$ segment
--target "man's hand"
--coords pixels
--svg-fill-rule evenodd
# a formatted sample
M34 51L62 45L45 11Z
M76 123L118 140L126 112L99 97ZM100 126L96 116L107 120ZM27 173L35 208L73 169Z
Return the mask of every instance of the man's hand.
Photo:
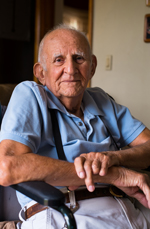
M144 205L145 207L150 208L150 179L148 175L144 173L135 172L135 171L123 167L117 166L111 166L108 170L107 174L105 176L101 176L96 174L92 174L92 171L90 161L87 166L82 167L82 163L80 164L80 157L78 160L78 157L75 161L75 166L77 173L80 178L85 180L85 184L88 190L92 192L95 189L94 182L106 183L114 185L119 188L123 191L128 195L132 197L137 199L140 203ZM78 161L80 165L81 166L78 166ZM79 174L80 172L84 174ZM76 188L72 187L70 187L74 189ZM84 168L84 170L81 169Z
M114 165L119 165L119 159L118 159L116 151L110 151L106 152L91 152L86 154L82 154L78 157L75 159L74 163L77 174L81 179L85 179L85 183L89 191L94 191L93 175L95 175L99 174L100 176L104 176L107 174L108 168L109 168Z
M98 174L101 176L106 176L107 172L110 167L114 165L118 165L130 168L140 169L144 169L150 166L150 131L146 127L139 136L130 143L128 148L121 151L115 151L95 152L91 152L86 154L82 154L78 157L75 159L74 163L77 174L79 178L84 179L85 179L87 185L91 186L91 191L92 189L93 184L92 175L94 174Z
M147 174L143 173L139 173L132 170L127 169L122 167L114 167L114 173L116 169L116 175L118 172L118 178L113 180L112 183L123 191L129 196L137 199L140 203L144 205L145 207L150 208L150 178Z

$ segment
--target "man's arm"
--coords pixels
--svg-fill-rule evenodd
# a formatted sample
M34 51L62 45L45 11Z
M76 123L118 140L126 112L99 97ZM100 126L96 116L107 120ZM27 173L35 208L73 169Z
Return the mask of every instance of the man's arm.
M56 186L78 186L86 184L88 189L91 191L87 182L86 179L80 179L76 173L74 165L75 164L64 161L54 159L38 155L31 152L30 148L20 143L10 140L3 140L0 144L0 185L7 186L13 184L19 183L25 181L42 180L49 184ZM150 208L150 181L147 175L134 172L124 168L112 166L108 171L107 175L103 177L97 175L93 175L93 181L95 182L113 184L120 188L127 193L127 194L136 198L145 206ZM144 192L142 193L139 192L140 188Z
M81 154L80 157L76 158L75 161L75 165L77 173L80 177L85 177L85 176L89 177L93 174L98 174L102 176L106 175L109 168L114 165L127 167L128 168L146 169L150 164L150 131L146 127L145 130L130 144L128 149L126 149L119 151L94 152L91 152L87 154Z
M61 186L69 184L73 185L74 182L77 182L78 185L82 185L84 182L76 176L76 180L72 180L76 173L75 171L74 164L68 162L55 159L47 157L32 153L31 149L27 146L18 142L10 140L3 140L0 144L0 184L4 186L8 186L14 184L26 181L40 180L56 186L59 185Z
M119 159L119 164L127 167L134 168L146 169L149 165L150 167L150 130L147 128L145 128L143 132L132 142L129 145L129 149L124 150L119 154L117 151L117 155Z
M11 140L3 140L0 144L0 185L4 186L8 186L14 184L26 181L44 181L49 184L56 186L78 186L85 185L85 180L79 178L76 172L75 168L74 163L70 163L66 161L59 160L44 156L32 153L31 149L27 146L21 143ZM111 183L111 178L106 182L106 178L101 177L98 175L94 175L94 181L96 182L107 183Z

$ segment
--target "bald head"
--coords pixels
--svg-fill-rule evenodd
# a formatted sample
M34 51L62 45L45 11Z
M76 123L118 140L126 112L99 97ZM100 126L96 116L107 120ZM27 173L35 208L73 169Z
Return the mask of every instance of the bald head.
M66 33L68 34L68 41L69 39L69 35L74 37L76 39L80 39L82 44L83 42L85 46L86 44L88 54L91 60L92 54L89 42L85 34L78 30L72 27L65 25L62 24L54 28L54 29L47 32L41 41L39 47L38 58L38 62L41 63L41 64L46 71L46 67L47 51L47 46L50 45L51 42L55 40L56 40L56 42L58 37L60 40L61 36L63 38Z
M42 84L46 86L66 107L68 103L71 104L75 98L77 99L79 104L81 102L84 91L86 88L89 81L93 76L95 72L97 63L95 56L91 54L91 50L87 38L82 33L74 29L62 26L47 33L42 40L40 44L39 53L39 62L34 65L34 74Z

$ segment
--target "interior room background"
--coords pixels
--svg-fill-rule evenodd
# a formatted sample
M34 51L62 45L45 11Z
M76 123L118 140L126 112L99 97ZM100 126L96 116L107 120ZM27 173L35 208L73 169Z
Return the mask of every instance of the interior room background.
M98 62L97 70L91 82L91 87L99 86L112 96L119 103L128 107L133 115L139 119L150 128L150 104L149 100L150 96L150 43L144 42L144 18L146 14L150 14L150 7L146 6L145 0L93 0L92 47L93 53L97 56ZM70 23L75 26L80 25L75 18L76 14L84 23L84 25L78 29L84 30L89 37L86 22L88 15L87 10L87 4L83 4L81 11L76 7L71 14L74 18L68 19L70 12L70 7L65 0L8 0L4 1L0 0L1 4L0 11L0 83L18 83L24 80L33 80L32 67L37 58L37 45L45 32L53 26L63 22ZM45 25L43 30L38 28L40 23ZM50 7L44 8L44 2L48 3ZM36 16L40 10L42 17ZM73 0L69 2L78 2ZM38 11L36 10L39 3ZM85 1L80 1L80 3Z

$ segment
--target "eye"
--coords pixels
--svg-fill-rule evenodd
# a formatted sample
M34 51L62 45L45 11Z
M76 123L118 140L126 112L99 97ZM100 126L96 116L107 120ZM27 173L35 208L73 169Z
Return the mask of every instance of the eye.
M63 57L57 57L54 62L56 65L60 65L64 63L64 61Z
M84 61L84 57L82 56L78 56L80 55L74 57L76 63L82 64Z

